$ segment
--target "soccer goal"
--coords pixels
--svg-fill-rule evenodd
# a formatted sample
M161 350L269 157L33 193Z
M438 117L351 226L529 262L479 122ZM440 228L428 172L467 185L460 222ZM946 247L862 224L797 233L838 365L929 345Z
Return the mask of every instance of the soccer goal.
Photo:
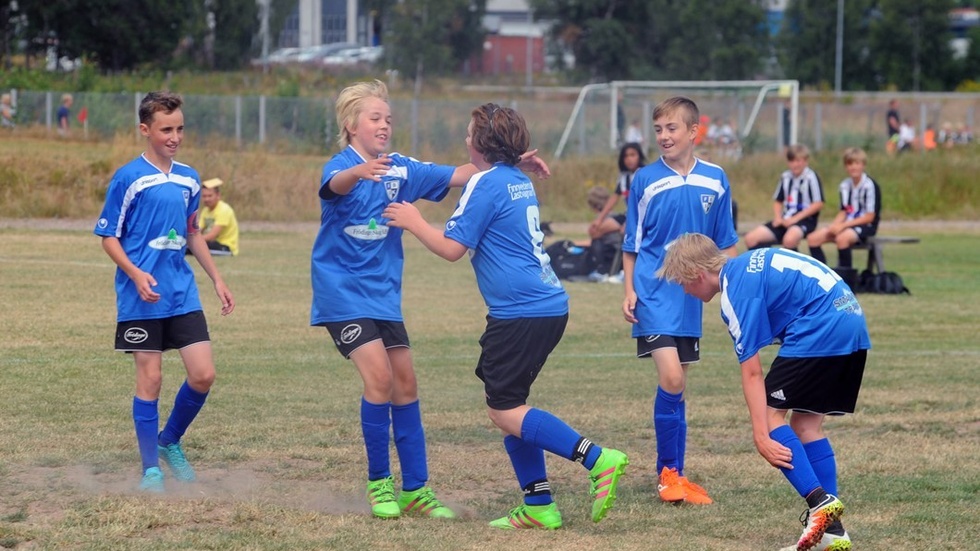
M752 137L759 150L777 150L785 144L796 143L798 135L799 84L796 80L754 81L616 81L586 85L580 91L555 152L555 158L561 158L570 143L577 145L579 154L598 153L605 150L617 150L627 135L642 136L645 147L649 150L654 142L652 130L652 110L659 101L675 95L686 95L697 103L702 115L720 136L709 136L708 140L735 144L741 153L741 143Z

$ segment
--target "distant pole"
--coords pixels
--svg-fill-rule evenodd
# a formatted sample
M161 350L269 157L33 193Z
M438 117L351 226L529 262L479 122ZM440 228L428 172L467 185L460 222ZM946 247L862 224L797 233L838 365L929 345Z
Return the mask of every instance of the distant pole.
M262 45L262 52L261 50L262 59L263 73L267 74L269 69L269 63L268 59L269 49L269 16L270 0L258 0L260 8L260 14L261 20L260 25L260 29Z
M532 12L529 5L527 13L527 30L526 59L526 86L529 91L532 87L533 83L533 62L532 49L533 45L532 30L533 19L532 18Z
M842 90L842 70L843 48L844 11L844 0L838 0L837 13L837 26L836 45L835 68L835 94L839 96Z

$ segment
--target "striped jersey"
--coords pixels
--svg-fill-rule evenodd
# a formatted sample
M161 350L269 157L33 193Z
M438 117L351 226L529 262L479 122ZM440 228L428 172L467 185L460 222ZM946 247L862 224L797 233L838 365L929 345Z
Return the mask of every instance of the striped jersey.
M107 188L105 204L94 229L95 235L118 238L126 255L139 269L152 275L157 282L153 290L161 296L158 302L150 303L141 299L135 284L118 266L114 277L117 299L117 321L170 318L202 309L193 271L185 259L189 223L199 206L201 185L198 173L188 165L172 161L169 173L163 173L142 155L116 170Z
M779 357L806 358L844 355L872 348L865 317L856 297L835 271L811 257L791 250L776 248L754 249L726 262L719 275L722 320L727 325L739 362L748 360L763 348L772 344L780 344Z
M380 182L360 179L347 195L337 195L324 188L338 172L366 162L353 147L349 146L333 156L324 166L320 185L321 225L315 240L311 257L311 280L313 292L311 312L311 326L360 318L402 322L401 292L404 258L401 229L387 226L381 214L390 203L423 199L437 201L446 196L455 167L424 162L396 153L389 154L391 166Z
M543 248L544 234L540 227L539 205L533 184L525 174L513 165L498 163L487 170L476 174L466 184L456 209L446 223L443 235L468 247L478 286L491 316L498 319L510 319L560 316L568 313L568 297L550 263L550 258Z
M875 233L880 219L881 201L881 192L878 184L863 172L859 183L855 185L851 178L844 179L839 185L840 209L846 212L846 220L851 220L873 211L875 216L871 226Z
M773 196L773 200L782 204L782 218L787 219L808 208L815 202L824 202L822 184L817 174L809 167L805 167L799 177L794 177L791 171L787 170L783 172L776 190ZM806 219L812 221L815 228L819 212Z
M672 240L685 233L701 233L710 237L723 250L739 242L732 216L731 190L724 170L717 165L697 159L689 175L683 177L661 159L636 171L628 199L623 251L636 254L633 282L637 297L634 313L638 321L633 325L632 336L637 337L663 334L676 337L701 337L703 305L699 299L685 294L681 285L654 277L662 265L665 249Z

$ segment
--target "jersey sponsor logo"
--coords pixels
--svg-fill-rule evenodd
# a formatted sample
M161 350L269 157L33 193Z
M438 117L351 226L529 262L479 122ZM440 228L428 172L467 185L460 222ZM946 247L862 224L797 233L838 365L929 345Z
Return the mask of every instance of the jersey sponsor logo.
M356 341L360 336L362 332L362 327L358 324L350 324L342 329L340 339L342 344L350 344Z
M400 179L386 179L383 183L389 201L394 201L399 191L400 187Z
M711 194L702 194L700 197L703 210L705 214L708 214L715 199L715 196Z
M765 268L765 259L766 249L756 249L751 255L746 269L747 273L757 273L762 272Z
M146 341L148 337L148 333L145 329L138 327L133 327L126 330L123 336L124 340L129 343L138 344Z
M103 229L107 228L108 224L108 220L105 218L100 218L97 223L98 228Z
M181 250L187 243L186 239L182 236L177 234L176 229L171 229L168 234L169 235L159 237L150 241L148 245L152 248L160 250Z
M535 192L533 186L529 181L524 183L516 184L508 184L507 189L512 201L528 198L535 197Z
M389 227L385 225L381 225L374 223L370 223L366 225L355 225L344 227L344 233L356 239L370 241L383 239L388 235Z
M783 401L787 400L782 389L780 389L775 391L770 394L771 397L777 400Z

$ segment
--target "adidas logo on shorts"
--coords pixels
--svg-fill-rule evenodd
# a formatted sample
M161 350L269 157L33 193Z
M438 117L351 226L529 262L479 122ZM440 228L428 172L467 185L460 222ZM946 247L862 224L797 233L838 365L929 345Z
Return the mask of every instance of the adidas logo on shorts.
M786 400L786 398L784 394L782 389L780 389L776 391L771 393L770 396L778 400Z

